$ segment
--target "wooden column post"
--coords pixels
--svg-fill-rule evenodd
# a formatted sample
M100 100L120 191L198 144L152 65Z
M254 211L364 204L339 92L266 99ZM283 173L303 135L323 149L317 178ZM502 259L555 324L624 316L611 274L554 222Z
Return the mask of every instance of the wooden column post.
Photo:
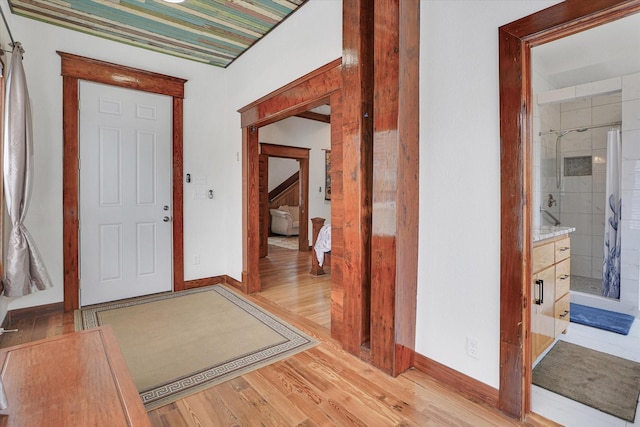
M258 183L259 177L259 155L258 132L257 128L251 125L242 128L243 147L242 151L243 183L243 208L242 212L243 234L243 241L246 245L243 250L242 292L253 293L259 291L261 287L259 269L259 246L260 242L259 203L249 203L250 200L259 201L259 195Z
M344 197L342 239L344 243L342 257L342 282L344 286L344 308L342 344L345 350L355 355L360 355L361 345L369 340L371 247L369 237L371 233L371 211L373 82L373 14L374 0L343 0L343 41L342 74L343 79L342 108L342 182Z
M371 360L373 365L394 376L413 366L415 341L418 236L419 106L419 0L376 0L374 12L375 24L374 89L373 189L371 288Z

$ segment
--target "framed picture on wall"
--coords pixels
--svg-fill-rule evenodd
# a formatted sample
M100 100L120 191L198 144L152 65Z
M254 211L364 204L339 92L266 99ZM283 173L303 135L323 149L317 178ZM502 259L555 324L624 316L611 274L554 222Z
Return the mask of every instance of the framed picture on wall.
M330 157L331 151L329 150L325 150L325 200L331 200L331 155Z

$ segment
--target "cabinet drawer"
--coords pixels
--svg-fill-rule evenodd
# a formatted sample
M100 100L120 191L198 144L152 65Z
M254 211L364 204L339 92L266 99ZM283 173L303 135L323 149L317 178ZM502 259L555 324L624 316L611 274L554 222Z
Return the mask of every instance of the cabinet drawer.
M532 272L536 273L554 264L555 256L555 247L553 242L533 247L532 260Z
M555 242L555 261L556 263L560 261L570 257L570 240L568 237L562 239Z
M566 259L556 264L556 278L555 285L556 283L555 297L559 298L563 296L569 291L570 287L570 259Z
M568 293L562 297L555 302L555 335L557 336L564 331L565 331L570 321L570 296Z

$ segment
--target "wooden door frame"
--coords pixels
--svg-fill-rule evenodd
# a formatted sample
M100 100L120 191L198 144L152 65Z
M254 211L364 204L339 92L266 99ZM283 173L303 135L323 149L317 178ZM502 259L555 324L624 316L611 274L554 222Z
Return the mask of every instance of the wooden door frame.
M300 211L299 224L298 251L309 251L310 248L308 235L309 215L308 210L309 198L309 148L297 147L264 143L259 143L259 155L264 155L268 157L273 157L297 160L299 163L299 169L300 199L299 203ZM268 236L268 230L261 230L264 237Z
M61 74L63 78L63 250L64 276L64 310L69 311L79 308L79 169L79 108L79 81L84 80L169 96L173 97L172 108L172 187L173 219L172 223L173 245L173 290L178 291L184 289L183 202L182 176L183 172L183 109L184 85L187 80L106 62L58 51L61 58Z
M640 12L640 0L592 0L588 2L576 0L569 0L500 27L499 32L500 135L501 141L501 273L500 296L500 372L499 409L522 420L530 410L531 388L531 356L530 311L531 291L530 285L532 240L531 221L532 207L529 203L532 193L531 183L532 119L533 104L532 91L531 48L560 38Z
M260 292L261 288L259 265L259 222L258 165L259 155L258 128L295 115L324 104L331 98L331 102L335 102L331 95L339 91L342 85L341 70L341 59L338 59L308 74L240 109L242 132L242 151L243 195L242 199L243 253L241 290L246 293ZM332 131L332 147L335 137Z

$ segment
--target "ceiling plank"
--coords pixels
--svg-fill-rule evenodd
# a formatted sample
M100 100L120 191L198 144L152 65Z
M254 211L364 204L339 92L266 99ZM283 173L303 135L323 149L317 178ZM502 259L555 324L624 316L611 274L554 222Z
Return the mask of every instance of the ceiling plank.
M21 16L133 46L216 66L226 67L303 5L307 1L261 2L211 1L193 0L180 4L175 4L159 1L134 1L126 0L116 1L88 0L69 2L42 0L9 0L11 12Z

